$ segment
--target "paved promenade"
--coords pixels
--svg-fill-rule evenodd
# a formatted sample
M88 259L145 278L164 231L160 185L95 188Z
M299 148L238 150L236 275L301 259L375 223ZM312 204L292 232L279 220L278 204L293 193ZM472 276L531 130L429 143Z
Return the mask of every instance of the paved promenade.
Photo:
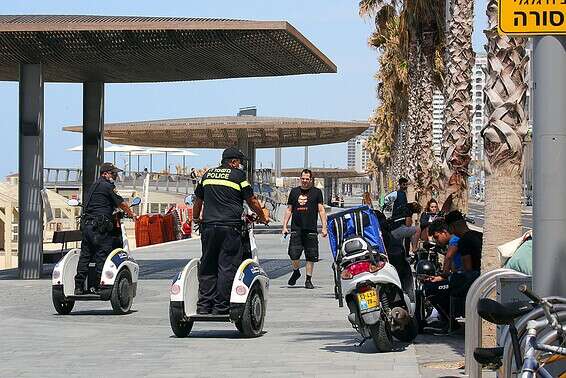
M321 262L316 265L314 278L315 290L303 289L304 272L296 288L288 288L286 283L290 270L285 250L277 235L258 235L258 243L264 267L272 279L264 335L255 339L242 339L232 324L196 323L190 337L183 339L173 338L168 319L168 290L171 279L189 258L200 255L200 242L196 240L179 242L159 247L144 248L133 253L142 268L139 289L131 315L113 316L109 302L78 302L71 316L56 315L51 303L50 280L24 281L15 280L13 272L0 272L0 377L44 377L67 376L96 377L120 376L124 377L237 376L293 376L348 377L381 376L391 378L461 376L461 369L441 370L438 362L462 361L463 336L441 337L420 335L415 344L396 344L397 350L386 354L377 354L371 340L358 347L357 334L348 323L345 309L339 309L332 293L331 260L327 242L321 239ZM458 362L441 366L457 366Z

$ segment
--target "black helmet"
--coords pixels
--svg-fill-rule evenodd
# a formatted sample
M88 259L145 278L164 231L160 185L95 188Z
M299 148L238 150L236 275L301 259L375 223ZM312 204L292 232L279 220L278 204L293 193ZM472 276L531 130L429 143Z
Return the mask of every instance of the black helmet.
M436 274L436 270L434 265L430 261L426 260L422 260L417 263L416 268L416 273L419 275L429 275L431 276Z

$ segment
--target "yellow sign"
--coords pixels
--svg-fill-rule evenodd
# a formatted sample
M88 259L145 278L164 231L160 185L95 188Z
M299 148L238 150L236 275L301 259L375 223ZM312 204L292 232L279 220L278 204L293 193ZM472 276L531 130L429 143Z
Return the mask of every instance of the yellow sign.
M566 0L499 0L499 31L501 34L522 35L547 35L566 34Z

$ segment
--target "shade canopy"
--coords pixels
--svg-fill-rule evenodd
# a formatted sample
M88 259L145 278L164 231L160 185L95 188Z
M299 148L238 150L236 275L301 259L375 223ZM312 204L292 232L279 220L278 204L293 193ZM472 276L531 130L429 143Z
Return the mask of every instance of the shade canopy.
M189 157L199 156L199 155L190 151L184 150L183 150L180 152L172 153L173 156L191 156Z
M0 17L0 80L18 81L18 65L22 63L43 63L44 81L61 82L79 82L98 81L111 83L179 81L326 73L336 73L336 66L308 40L286 21L259 21L188 18L148 17L11 15Z
M104 124L105 140L115 143L154 147L203 148L224 148L237 145L240 137L245 136L258 148L286 147L315 145L344 142L360 134L370 126L367 122L351 122L294 118L241 116L191 118ZM82 126L63 127L65 131L82 132Z

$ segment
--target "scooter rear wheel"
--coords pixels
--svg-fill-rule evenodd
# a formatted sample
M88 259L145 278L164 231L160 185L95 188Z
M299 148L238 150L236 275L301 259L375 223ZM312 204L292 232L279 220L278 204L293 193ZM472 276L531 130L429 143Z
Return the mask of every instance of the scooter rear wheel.
M262 291L257 283L252 288L247 299L242 317L236 322L236 326L243 336L249 338L260 336L263 330L263 327L265 315L265 309L266 309Z
M62 295L60 291L52 288L52 301L56 311L61 315L68 315L72 310L74 306L75 300L69 300L65 299L64 295Z
M114 313L121 315L129 313L133 302L133 290L132 279L129 270L125 268L118 273L112 291L110 300Z
M170 301L169 315L170 323L173 332L177 338L182 338L186 337L190 334L194 321L185 321L182 309L174 307Z
M393 349L392 341L392 337L390 327L388 323L383 320L379 320L376 324L369 326L370 333L377 349L381 353L385 352L389 352Z

